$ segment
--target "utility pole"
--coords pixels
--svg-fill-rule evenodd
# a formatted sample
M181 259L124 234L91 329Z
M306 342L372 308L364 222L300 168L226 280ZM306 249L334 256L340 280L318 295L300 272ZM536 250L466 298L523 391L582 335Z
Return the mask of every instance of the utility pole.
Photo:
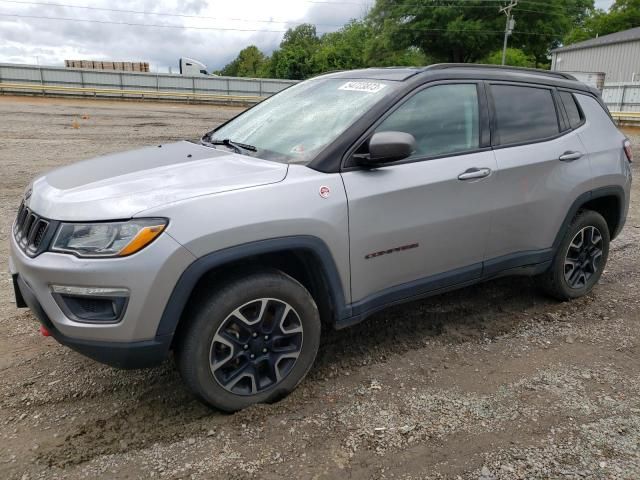
M499 9L499 12L505 13L507 17L506 21L504 39L503 45L502 60L502 65L505 65L507 44L508 38L512 33L515 26L515 21L511 14L512 9L518 4L518 0L510 0L509 5Z

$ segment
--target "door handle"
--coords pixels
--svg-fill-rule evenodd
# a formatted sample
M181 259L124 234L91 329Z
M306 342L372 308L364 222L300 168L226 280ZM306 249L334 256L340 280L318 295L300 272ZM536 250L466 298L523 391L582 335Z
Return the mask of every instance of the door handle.
M470 168L458 176L458 179L463 181L468 180L484 178L491 174L491 169L487 168Z
M581 158L583 154L581 152L575 151L567 151L560 155L559 160L562 161L572 161L577 160Z

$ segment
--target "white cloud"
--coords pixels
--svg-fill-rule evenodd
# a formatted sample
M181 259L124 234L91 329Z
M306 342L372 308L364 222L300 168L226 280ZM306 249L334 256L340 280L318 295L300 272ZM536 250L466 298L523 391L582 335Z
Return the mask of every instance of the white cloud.
M302 22L317 23L319 32L335 30L351 18L361 17L373 0L359 0L355 2L329 4L303 0L159 0L97 0L90 3L84 0L35 0L30 4L25 0L10 1L0 1L0 62L36 63L36 57L41 64L62 65L65 59L84 59L134 61L149 61L154 69L165 71L170 66L176 67L179 57L184 56L201 60L212 69L219 68L236 56L239 50L250 44L255 44L268 54L276 48L282 39L283 31ZM173 15L154 15L108 11L99 8L108 9L167 13ZM86 9L41 4L46 2L93 7ZM98 22L108 22L164 25L168 27L139 26ZM54 20L53 17L95 21L96 23ZM8 15L51 17L51 19L14 17ZM194 27L190 28L169 28L173 26Z

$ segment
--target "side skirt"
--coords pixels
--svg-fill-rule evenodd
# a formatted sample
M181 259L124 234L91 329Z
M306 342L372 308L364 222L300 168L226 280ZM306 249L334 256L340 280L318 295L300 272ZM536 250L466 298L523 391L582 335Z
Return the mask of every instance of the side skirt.
M477 264L424 278L386 289L357 302L351 304L351 316L341 318L336 322L335 329L342 329L359 323L371 315L388 307L422 299L441 294L504 276L526 275L530 276L542 273L548 269L552 262L554 252L553 248L508 255Z

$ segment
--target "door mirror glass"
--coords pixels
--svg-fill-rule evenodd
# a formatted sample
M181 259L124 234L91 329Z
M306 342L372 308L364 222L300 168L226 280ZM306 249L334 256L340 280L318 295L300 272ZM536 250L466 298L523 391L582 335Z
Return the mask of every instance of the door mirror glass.
M376 132L370 139L368 143L368 154L356 155L354 156L358 164L364 166L372 166L400 160L410 157L416 151L416 141L412 134L396 131L387 131L383 132Z

